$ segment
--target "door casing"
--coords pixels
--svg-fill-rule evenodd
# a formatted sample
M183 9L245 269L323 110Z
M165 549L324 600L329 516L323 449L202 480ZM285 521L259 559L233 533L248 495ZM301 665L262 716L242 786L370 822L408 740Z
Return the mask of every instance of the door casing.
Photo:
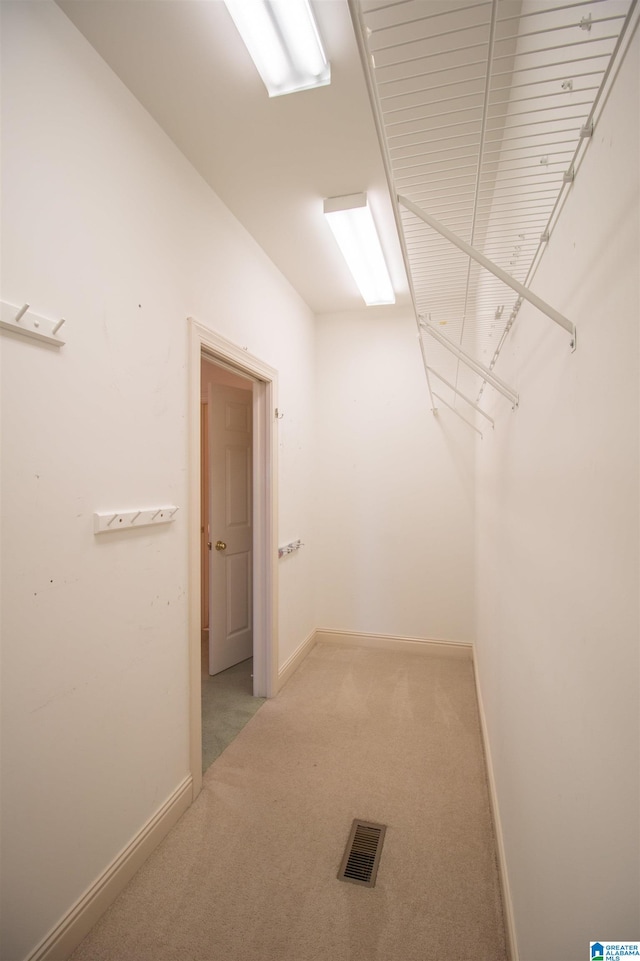
M190 358L189 440L189 656L190 690L190 765L193 782L193 797L197 797L202 785L201 647L201 444L200 419L202 358L229 369L253 382L253 488L254 546L253 569L254 651L254 695L272 697L277 691L277 450L275 411L277 404L277 370L189 317Z

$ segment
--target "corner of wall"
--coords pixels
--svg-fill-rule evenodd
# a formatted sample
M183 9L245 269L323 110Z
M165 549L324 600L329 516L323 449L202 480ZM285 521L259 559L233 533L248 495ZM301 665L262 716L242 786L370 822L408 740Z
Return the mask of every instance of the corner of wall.
M124 849L102 873L78 901L28 957L27 961L64 961L80 943L138 870L166 836L192 802L192 776L187 776L155 814L142 828Z
M297 670L316 644L317 640L317 631L313 630L301 643L292 654L284 663L278 672L277 689L276 693L280 691Z
M514 913L510 887L497 790L494 774L490 742L483 702L475 644L473 650L473 664L476 694L487 778L495 839L503 910L503 916L509 961L519 961L519 957Z

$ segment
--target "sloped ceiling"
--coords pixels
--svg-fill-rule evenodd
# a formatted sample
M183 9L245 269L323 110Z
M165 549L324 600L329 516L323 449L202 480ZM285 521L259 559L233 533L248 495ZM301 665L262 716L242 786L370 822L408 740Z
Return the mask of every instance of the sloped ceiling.
M270 100L221 0L57 0L59 5L207 181L317 314L364 309L322 215L322 199L367 190L381 234L398 300L397 306L368 308L391 318L399 312L415 311L432 406L448 405L477 428L471 404L481 403L487 377L472 370L441 343L443 336L492 371L522 302L522 296L424 222L416 211L425 211L526 288L534 287L535 271L589 143L591 132L638 14L638 0L314 0L314 8L332 72L331 85Z
M348 6L345 0L321 0L314 8L333 74L330 86L270 99L222 0L57 0L60 7L181 150L316 313L360 309L364 306L322 214L324 198L366 191L382 233L400 309L411 302L367 88ZM393 315L394 308L370 308Z

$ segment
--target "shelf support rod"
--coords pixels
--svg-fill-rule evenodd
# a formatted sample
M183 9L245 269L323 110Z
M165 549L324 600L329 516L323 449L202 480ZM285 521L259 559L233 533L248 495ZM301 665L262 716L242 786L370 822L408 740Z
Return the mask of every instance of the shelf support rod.
M448 339L431 323L421 320L419 325L436 340L479 375L512 403L513 407L517 407L519 402L518 394L486 367L471 357L460 347Z
M492 427L494 427L494 420L477 404L469 398L433 368L429 366L428 369L434 376L451 389L463 400L489 421Z
M447 402L444 398L434 391L433 396L443 404L471 428L483 438L482 432L456 409L454 406Z
M484 255L405 197L398 195L398 201L402 206L442 235L446 239L457 247L525 299L531 303L569 333L572 339L572 348L575 344L576 330L574 324L558 311L543 300Z

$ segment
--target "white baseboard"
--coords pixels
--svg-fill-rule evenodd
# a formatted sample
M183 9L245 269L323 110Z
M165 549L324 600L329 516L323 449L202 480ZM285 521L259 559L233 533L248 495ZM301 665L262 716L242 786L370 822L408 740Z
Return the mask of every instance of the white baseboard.
M374 649L394 650L431 655L448 655L456 657L472 658L472 643L464 642L399 636L323 629L318 629L315 633L315 641L320 642L346 646L362 646Z
M79 944L141 866L191 804L192 798L192 778L188 775L157 812L145 825L25 961L65 961Z
M514 914L509 882L502 829L490 745L477 664L474 651L474 672L476 692L484 751L496 843L499 874L504 914L505 931L509 961L519 961Z
M306 657L315 645L316 641L316 631L314 630L308 636L285 662L278 672L278 692L295 672Z

